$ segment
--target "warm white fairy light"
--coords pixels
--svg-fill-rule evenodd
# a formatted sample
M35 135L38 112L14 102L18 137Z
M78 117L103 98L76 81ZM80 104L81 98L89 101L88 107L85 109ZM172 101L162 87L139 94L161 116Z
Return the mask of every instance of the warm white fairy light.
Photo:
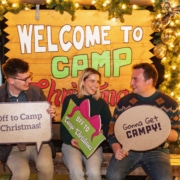
M79 3L75 3L75 7L78 8L79 7Z
M107 5L107 3L105 1L103 4L103 7L106 7Z
M94 5L95 3L96 5L96 0L94 0L90 3Z
M26 10L30 10L30 8L26 6L25 9Z
M169 75L170 74L166 74L164 75L165 79L168 79Z
M53 1L51 0L46 0L46 3L49 4Z
M161 13L157 14L157 18L161 18L163 16L160 14Z
M2 0L1 3L3 4L7 4L7 0Z
M14 3L12 5L13 8L17 8L19 5L20 4Z
M172 27L176 26L175 25L175 24L172 20L169 25Z
M170 95L173 96L174 96L174 92L171 92Z
M127 7L124 3L122 6L122 9L126 9Z
M167 59L166 57L163 57L161 61L163 63L165 63Z
M117 22L118 20L118 18L114 17L110 20L112 20L112 22Z
M137 9L139 7L137 5L133 5L132 7L133 9Z
M172 43L169 44L170 48L174 48L174 44Z
M180 31L178 32L176 32L176 36L180 36Z

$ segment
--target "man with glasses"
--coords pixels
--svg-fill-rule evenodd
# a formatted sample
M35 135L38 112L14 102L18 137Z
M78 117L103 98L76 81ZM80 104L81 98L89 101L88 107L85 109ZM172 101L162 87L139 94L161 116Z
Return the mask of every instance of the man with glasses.
M17 58L13 58L6 61L2 66L2 71L6 81L3 85L0 86L0 102L14 102L41 101L46 101L46 98L42 90L38 87L30 84L32 79L32 74L29 70L29 63ZM53 166L52 153L49 144L45 143L42 146L38 154L37 151L36 144L30 144L19 144L7 145L7 151L11 146L10 152L7 158L7 163L5 159L5 161L12 172L12 176L11 180L28 180L30 177L30 170L28 161L31 159L36 163L36 167L38 171L38 180L52 180L54 171ZM51 106L46 110L53 118L55 115L55 108ZM3 145L0 145L0 149L1 147Z

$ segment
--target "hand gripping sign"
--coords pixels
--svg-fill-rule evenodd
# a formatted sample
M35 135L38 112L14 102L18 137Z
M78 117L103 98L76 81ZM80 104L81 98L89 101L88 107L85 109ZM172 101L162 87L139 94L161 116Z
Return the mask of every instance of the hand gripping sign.
M38 153L39 152L42 142L49 141L51 138L52 134L51 126L52 128L50 115L46 112L49 106L49 102L27 102L23 103L19 102L17 103L0 103L0 143L4 144L23 143L35 143L36 141Z
M127 151L132 150L139 151L143 151L152 149L157 147L163 143L167 138L170 132L171 126L170 120L166 113L159 108L155 107L156 106L144 105L139 105L141 106L136 106L129 109L125 111L120 115L116 121L114 129L116 138L122 145L124 150Z

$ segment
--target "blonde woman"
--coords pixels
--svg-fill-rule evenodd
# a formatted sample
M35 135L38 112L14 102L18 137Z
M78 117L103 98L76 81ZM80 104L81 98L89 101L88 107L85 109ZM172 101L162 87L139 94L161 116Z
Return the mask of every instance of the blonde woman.
M93 154L88 158L85 157L80 149L79 145L77 140L72 138L70 134L61 122L60 128L60 132L61 138L63 142L62 147L62 155L64 163L69 171L69 175L71 180L84 180L86 174L88 180L101 180L101 173L100 171L103 158L102 146L99 146ZM101 74L96 70L92 68L86 68L81 74L79 78L78 85L78 93L76 94L70 95L65 98L62 109L61 118L65 113L67 108L70 100L72 99L77 106L79 106L83 100L88 99L90 103L90 116L100 115L101 119L101 130L106 138L107 134L110 120L111 120L111 114L108 106L104 100L100 96L99 88L101 81ZM83 170L83 164L85 167L85 173Z

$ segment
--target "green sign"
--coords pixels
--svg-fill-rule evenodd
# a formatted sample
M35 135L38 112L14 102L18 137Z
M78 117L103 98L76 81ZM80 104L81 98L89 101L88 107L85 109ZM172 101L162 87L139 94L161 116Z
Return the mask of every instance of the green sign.
M88 158L105 139L104 135L100 132L101 128L101 122L100 115L96 115L92 117L89 116L90 112L90 105L89 100L84 100L79 107L71 100L70 101L68 107L61 121L66 128L72 136L74 139L78 140L78 144L80 147L85 156Z

